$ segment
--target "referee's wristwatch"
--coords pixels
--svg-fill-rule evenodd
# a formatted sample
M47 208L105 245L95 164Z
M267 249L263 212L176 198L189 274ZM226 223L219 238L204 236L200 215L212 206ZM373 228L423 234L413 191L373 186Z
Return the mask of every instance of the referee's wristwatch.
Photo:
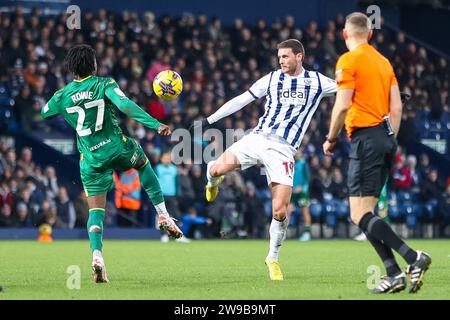
M331 140L327 134L326 139L329 143L336 143L338 139L338 137L336 137L332 139Z

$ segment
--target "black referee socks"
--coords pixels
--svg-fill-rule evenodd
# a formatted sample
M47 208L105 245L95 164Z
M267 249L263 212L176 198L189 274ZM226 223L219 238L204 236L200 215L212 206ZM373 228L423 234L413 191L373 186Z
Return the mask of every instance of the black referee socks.
M384 244L398 252L405 260L409 265L415 262L417 258L417 253L412 249L403 241L399 237L386 222L371 212L367 212L361 219L359 223L359 226L363 232L377 240L383 242Z
M372 245L383 262L386 270L387 276L394 277L401 273L401 270L395 259L392 249L382 242L376 239L370 234L366 234L367 239Z

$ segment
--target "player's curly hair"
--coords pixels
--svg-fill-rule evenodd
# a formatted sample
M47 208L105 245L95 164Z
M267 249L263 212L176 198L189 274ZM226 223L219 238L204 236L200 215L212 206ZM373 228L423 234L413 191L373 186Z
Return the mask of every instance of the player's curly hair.
M77 76L83 78L93 74L96 70L96 52L92 47L88 45L83 44L81 45L77 45L70 48L64 60L64 66L67 71L72 73Z

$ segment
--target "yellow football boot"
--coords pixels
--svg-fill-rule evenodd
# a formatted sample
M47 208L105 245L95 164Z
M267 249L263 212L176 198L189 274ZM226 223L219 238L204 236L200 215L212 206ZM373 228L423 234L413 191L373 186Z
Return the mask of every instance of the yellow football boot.
M218 181L216 185L214 186L211 185L210 182L208 182L205 188L206 194L206 200L209 202L211 202L215 200L219 192L219 186L222 182L224 178L224 175L223 175L221 176L220 176Z
M274 260L266 259L265 262L269 270L269 275L271 280L275 280L277 281L284 280L284 278L278 260Z

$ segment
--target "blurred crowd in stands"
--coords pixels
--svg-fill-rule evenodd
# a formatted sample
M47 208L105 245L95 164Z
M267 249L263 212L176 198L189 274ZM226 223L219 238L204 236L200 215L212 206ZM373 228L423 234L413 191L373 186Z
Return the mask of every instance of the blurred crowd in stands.
M59 184L54 168L50 166L43 168L35 164L32 158L32 150L28 148L21 150L18 159L14 149L10 147L6 141L1 141L0 146L0 171L1 175L0 184L0 227L31 227L46 223L56 227L72 228L77 227L83 227L87 221L88 209L85 197L81 195L76 199L70 200L66 187Z
M337 58L346 50L341 32L346 18L340 14L322 29L312 20L305 29L298 28L293 15L269 24L261 19L250 25L237 18L232 26L222 26L219 18L186 13L176 18L166 15L156 18L153 12L112 14L102 9L97 12L83 11L81 30L67 30L65 13L58 16L44 16L38 8L26 15L18 8L10 13L0 13L0 101L5 107L0 115L0 129L4 138L0 146L0 226L35 226L45 221L56 227L85 227L88 212L85 197L81 191L77 198L69 199L66 187L59 184L54 168L35 165L31 149L15 150L12 130L72 133L62 117L46 121L40 118L40 110L55 91L71 81L71 76L63 70L62 62L67 51L74 44L89 43L97 52L98 76L112 76L127 95L151 115L174 129L187 128L194 120L211 114L228 100L248 89L251 84L272 70L279 68L276 52L276 43L289 38L300 39L305 47L304 67L309 70L317 70L332 78ZM411 141L417 141L422 131L416 119L439 122L444 128L441 138L447 138L450 123L449 82L450 69L448 61L407 40L404 34L383 27L375 31L371 43L393 63L401 90L412 97L404 107L401 130L398 137L400 149L389 185L390 203L399 210L391 213L405 220L412 212L419 218L426 216L443 227L449 225L450 205L450 182L431 167L426 153L418 159L404 152ZM159 136L136 121L118 114L124 133L137 139L143 147L160 179L169 211L188 226L199 226L186 231L193 237L193 230L200 230L201 236L214 237L221 231L254 237L263 236L271 214L270 196L261 167L255 167L227 175L217 201L208 205L204 201L205 165L185 163L177 166L171 163L170 152L175 143L168 138ZM335 99L323 99L302 142L301 152L310 167L310 199L321 206L320 210L312 210L314 219L333 225L332 220L321 217L330 215L339 216L340 206L346 206L346 174L348 143L343 133L334 158L324 157L321 148L329 124L330 112ZM166 69L176 70L184 79L184 89L179 99L173 102L163 102L152 96L152 81L157 73ZM263 111L264 100L259 100L216 124L220 130L254 127ZM110 225L137 226L138 215L146 214L126 207L116 191L115 207L123 219L110 219ZM116 175L116 184L120 185L121 179L133 183L132 171ZM406 207L410 199L417 206L410 210ZM140 205L146 201L139 196L135 198ZM137 184L134 194L143 193ZM209 141L200 139L203 146Z

